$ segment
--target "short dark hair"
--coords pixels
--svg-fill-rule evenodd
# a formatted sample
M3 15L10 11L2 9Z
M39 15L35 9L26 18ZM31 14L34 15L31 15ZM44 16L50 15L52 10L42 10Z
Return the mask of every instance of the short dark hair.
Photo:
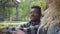
M41 7L39 6L33 6L30 8L35 8L39 10L40 15L42 15L41 12Z
M41 11L41 7L39 6L33 6L30 8L35 8L40 10L38 11Z

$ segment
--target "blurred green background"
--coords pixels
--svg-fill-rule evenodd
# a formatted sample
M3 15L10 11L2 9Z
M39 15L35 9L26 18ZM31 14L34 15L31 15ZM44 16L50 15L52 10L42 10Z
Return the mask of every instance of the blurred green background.
M19 21L24 22L29 21L29 14L31 7L31 6L36 5L40 6L41 8L42 14L43 12L44 11L46 7L45 8L46 4L44 0L0 0L0 21Z

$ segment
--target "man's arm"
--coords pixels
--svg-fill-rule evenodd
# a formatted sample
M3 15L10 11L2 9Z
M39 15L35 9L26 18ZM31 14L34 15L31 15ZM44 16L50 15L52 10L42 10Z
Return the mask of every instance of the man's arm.
M13 34L26 34L21 30L17 29L16 31L13 31Z
M2 32L2 29L0 29L0 34L4 34Z

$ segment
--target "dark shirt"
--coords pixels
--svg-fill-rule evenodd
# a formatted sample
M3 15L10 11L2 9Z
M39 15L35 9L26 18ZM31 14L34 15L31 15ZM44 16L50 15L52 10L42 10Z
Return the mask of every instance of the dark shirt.
M30 22L21 26L23 31L26 33L24 34L37 34L37 30L39 26L39 24L34 24L34 23L30 21Z
M13 27L9 27L3 28L3 32L6 34L12 34L13 32L11 31L15 31L15 28L19 28L21 30L25 32L25 34L37 34L37 31L39 24L35 24L31 22L33 21L30 21L29 23L21 25L22 26Z

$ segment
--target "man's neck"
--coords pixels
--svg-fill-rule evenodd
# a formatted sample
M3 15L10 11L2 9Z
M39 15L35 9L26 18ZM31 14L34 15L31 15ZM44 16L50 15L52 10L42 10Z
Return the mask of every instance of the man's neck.
M40 23L40 20L31 20L31 22L37 25Z

